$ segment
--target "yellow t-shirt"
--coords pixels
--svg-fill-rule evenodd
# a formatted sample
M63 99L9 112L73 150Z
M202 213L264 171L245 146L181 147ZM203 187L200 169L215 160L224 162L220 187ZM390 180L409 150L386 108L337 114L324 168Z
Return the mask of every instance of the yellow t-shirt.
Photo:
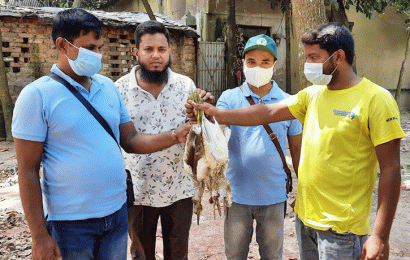
M288 99L288 106L292 114L304 124L301 157L300 161L296 203L295 210L299 217L305 225L321 230L327 230L331 229L338 232L351 232L358 235L368 234L370 230L369 216L371 211L372 196L377 174L377 159L374 146L405 136L400 125L400 115L396 102L388 91L363 78L361 82L355 86L344 90L328 90L326 86L312 86L305 89Z

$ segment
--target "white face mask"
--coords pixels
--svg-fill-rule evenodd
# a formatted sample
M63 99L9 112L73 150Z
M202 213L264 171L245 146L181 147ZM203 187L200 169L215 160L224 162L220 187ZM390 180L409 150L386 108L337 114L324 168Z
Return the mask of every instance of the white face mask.
M276 60L272 67L265 69L258 66L256 67L250 68L245 65L244 66L244 72L246 80L249 84L257 88L258 88L265 85L269 83L272 78L273 74L274 66L276 62Z
M331 82L333 74L337 68L337 65L336 67L332 72L330 75L327 75L323 74L323 65L336 53L333 53L325 62L321 63L305 63L304 72L305 75L308 81L315 85L327 85Z
M75 73L80 76L86 76L90 77L97 73L100 69L102 64L101 60L102 58L102 54L91 51L82 47L79 48L68 41L66 40L68 43L79 50L78 56L76 60L73 60L69 59L67 55L66 56L70 65L70 66Z

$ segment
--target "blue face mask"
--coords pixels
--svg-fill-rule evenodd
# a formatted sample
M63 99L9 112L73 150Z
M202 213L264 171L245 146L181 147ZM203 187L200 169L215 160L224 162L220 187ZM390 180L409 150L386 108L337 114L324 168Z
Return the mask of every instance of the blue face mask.
M91 51L82 47L79 48L74 45L68 41L66 40L69 44L78 49L79 49L78 55L76 60L72 60L66 55L67 58L71 68L77 75L90 77L97 73L100 69L102 65L101 61L102 57L102 54Z

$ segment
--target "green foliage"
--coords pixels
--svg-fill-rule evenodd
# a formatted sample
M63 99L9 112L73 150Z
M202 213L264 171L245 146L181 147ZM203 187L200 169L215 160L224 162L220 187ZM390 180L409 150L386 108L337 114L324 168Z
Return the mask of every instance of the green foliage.
M73 4L73 0L38 0L36 1L43 5L41 6L48 7L54 7L67 8L71 8Z
M73 2L69 1L63 2L65 1L63 1L59 3L59 7L64 8L71 8L73 4Z
M388 6L391 6L397 9L398 12L403 13L407 15L406 23L410 23L410 0L343 0L344 6L346 10L350 9L351 7L355 7L356 11L364 14L367 18L371 18L378 14L383 14ZM337 11L339 7L337 0L325 0L324 2L326 6L333 6Z
M37 44L33 44L31 49L32 49L31 51L33 55L32 59L30 63L30 67L31 75L36 79L37 79L45 75L43 71L43 65L40 59L39 54L40 54L39 45Z
M405 21L406 24L410 24L410 1L408 0L389 0L394 3L394 6L397 10L397 12L403 13L407 15L407 19Z
M190 95L190 99L196 103L197 104L201 104L202 102L201 98L200 98L198 93L196 92L191 92ZM199 110L198 113L197 118L197 122L200 123L202 122L202 117L204 116L204 112L203 110Z

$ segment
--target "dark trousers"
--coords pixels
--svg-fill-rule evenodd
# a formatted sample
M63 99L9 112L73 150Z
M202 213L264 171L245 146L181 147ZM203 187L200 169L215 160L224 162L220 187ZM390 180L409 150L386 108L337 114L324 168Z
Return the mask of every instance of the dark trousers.
M164 207L132 206L129 210L129 233L131 240L131 255L142 255L136 251L138 251L138 237L144 250L145 254L146 260L155 260L155 248L158 219L161 218L161 226L163 239L164 255L164 260L183 260L188 259L188 246L189 232L192 220L193 209L192 198L187 198L178 201L169 206Z

